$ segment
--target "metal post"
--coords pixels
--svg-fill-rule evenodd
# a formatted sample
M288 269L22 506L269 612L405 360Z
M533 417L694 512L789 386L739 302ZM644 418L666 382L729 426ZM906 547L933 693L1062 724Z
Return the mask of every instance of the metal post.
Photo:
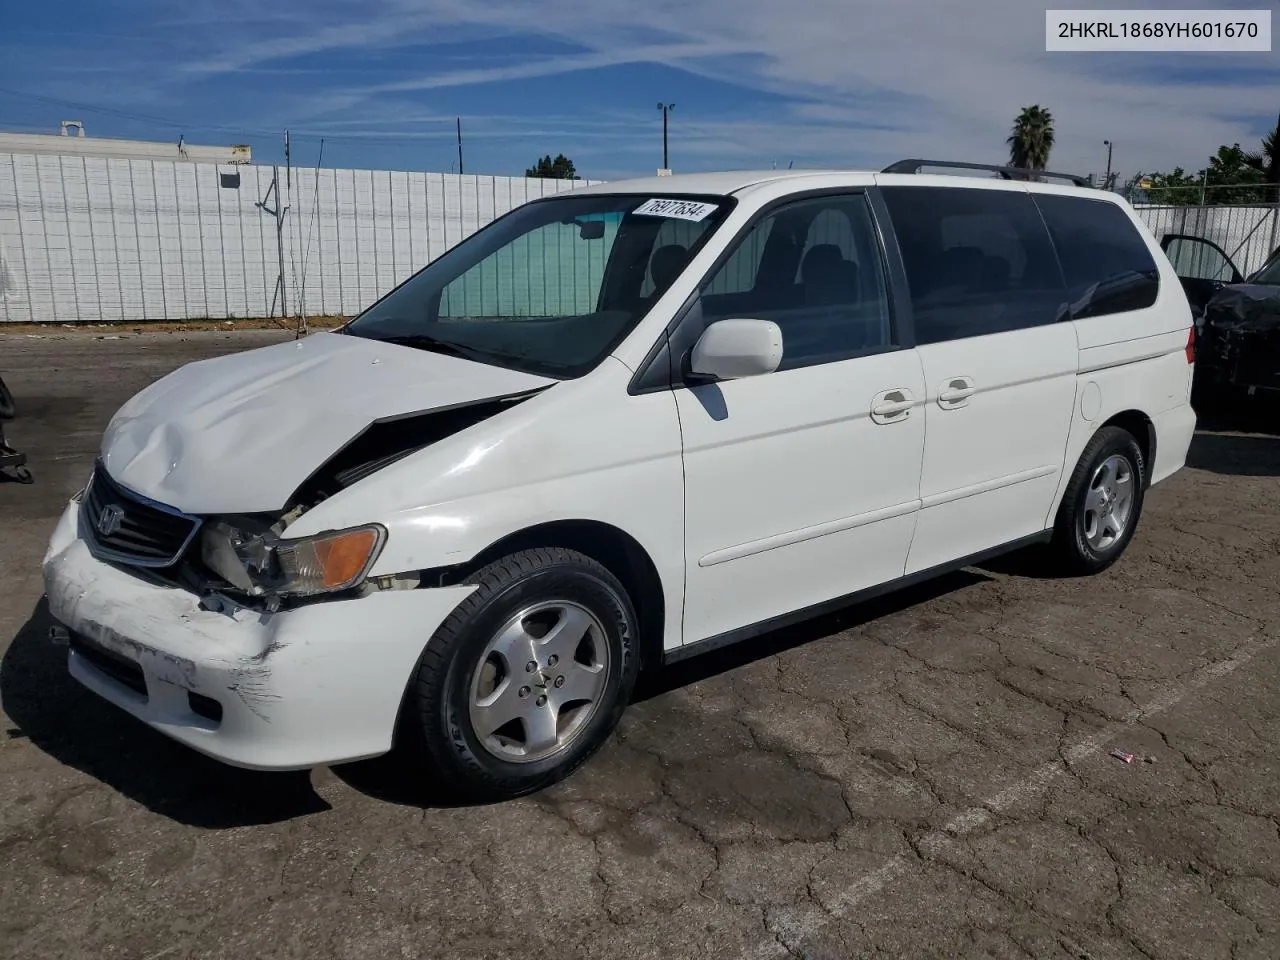
M1202 191L1200 204L1203 208L1206 202L1207 182L1207 168L1203 171L1202 182Z
M1276 249L1277 237L1277 228L1280 223L1280 204L1275 204L1271 211L1272 222L1271 225L1270 237L1267 250L1264 254L1264 258Z
M281 313L281 318L287 318L288 314L287 308L285 266L283 247L284 213L284 206L278 180L278 166L273 166L273 177L272 188L275 192L276 206L275 212L277 239L278 261L278 283L280 295Z
M1109 140L1104 140L1107 150L1107 154L1106 173L1104 177L1104 190L1111 190L1111 177L1112 155L1113 143Z
M463 173L463 158L462 143L461 124L460 117L456 118L457 140L458 164L458 173L461 177Z
M663 170L669 170L668 137L668 116L670 111L674 109L675 103L664 103L660 102L656 107L663 112Z

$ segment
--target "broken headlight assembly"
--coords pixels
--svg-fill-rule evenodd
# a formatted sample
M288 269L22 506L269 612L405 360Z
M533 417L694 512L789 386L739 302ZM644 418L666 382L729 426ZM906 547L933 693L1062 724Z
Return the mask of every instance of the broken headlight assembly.
M250 596L272 598L306 598L349 590L362 584L386 542L386 530L375 524L293 539L280 538L277 527L238 519L233 521L215 521L206 524L201 536L201 559L206 567L236 589Z

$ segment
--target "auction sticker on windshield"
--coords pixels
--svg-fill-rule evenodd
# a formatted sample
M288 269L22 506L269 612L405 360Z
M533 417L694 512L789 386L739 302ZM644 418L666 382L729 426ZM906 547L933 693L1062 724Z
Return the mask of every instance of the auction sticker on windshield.
M647 215L679 219L697 222L703 220L718 209L718 204L682 200L654 198L647 201L632 211L636 215Z

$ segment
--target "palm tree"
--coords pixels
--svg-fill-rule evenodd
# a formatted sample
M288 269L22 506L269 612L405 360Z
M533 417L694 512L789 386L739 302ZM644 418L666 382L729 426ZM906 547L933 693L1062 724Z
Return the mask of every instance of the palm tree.
M1244 155L1245 163L1264 174L1264 182L1271 185L1266 188L1266 202L1280 202L1280 116L1278 118L1276 127L1263 139L1260 151Z
M1015 121L1011 134L1006 141L1010 151L1010 164L1014 167L1041 170L1046 168L1054 140L1053 119L1049 111L1037 104L1022 109Z

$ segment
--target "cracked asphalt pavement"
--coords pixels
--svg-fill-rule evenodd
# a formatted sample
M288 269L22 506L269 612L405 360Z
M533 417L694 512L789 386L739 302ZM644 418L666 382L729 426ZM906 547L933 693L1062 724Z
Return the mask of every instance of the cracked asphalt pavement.
M20 404L8 437L31 457L36 485L0 484L0 956L28 958L577 958L791 957L1276 958L1280 952L1280 419L1273 407L1242 428L1203 423L1184 471L1150 493L1135 542L1115 568L1093 579L1039 578L1032 555L1019 555L750 642L648 678L612 742L572 779L536 797L488 807L433 806L429 789L383 760L299 774L256 774L223 767L163 738L81 688L65 674L65 650L49 645L39 565L57 514L84 481L107 418L130 394L183 362L281 339L284 333L144 334L105 340L78 333L39 338L0 335L0 369ZM1109 755L1116 747L1140 758L1130 765Z

